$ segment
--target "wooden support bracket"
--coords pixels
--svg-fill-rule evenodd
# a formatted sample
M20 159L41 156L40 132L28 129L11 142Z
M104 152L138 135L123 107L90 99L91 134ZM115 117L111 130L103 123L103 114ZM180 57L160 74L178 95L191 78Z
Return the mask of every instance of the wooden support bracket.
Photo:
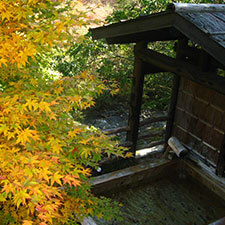
M189 61L195 65L199 64L200 59L202 54L207 54L209 58L210 64L208 65L210 68L209 70L211 71L216 68L225 69L225 66L221 64L221 63L216 60L202 49L201 49L194 47L188 46L184 46L184 47L179 49L179 52L189 59ZM175 46L174 50L177 51L178 49L177 50L178 45L175 44Z
M183 60L177 59L172 58L165 55L149 49L140 49L136 54L139 58L148 63L158 67L166 71L171 72L176 74L187 78L202 85L210 88L219 92L223 94L225 94L225 78L217 75L216 73L208 72L202 72L200 68L189 63Z

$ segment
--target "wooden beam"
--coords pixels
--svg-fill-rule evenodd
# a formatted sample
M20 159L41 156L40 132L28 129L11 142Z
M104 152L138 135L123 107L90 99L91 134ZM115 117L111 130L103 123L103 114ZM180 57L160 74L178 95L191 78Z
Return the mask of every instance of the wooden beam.
M138 150L144 149L147 148L151 148L156 146L165 144L165 140L164 139L160 139L162 140L151 142L151 143L139 146Z
M169 28L166 28L151 30L143 32L136 32L136 30L131 34L114 37L110 38L110 37L106 39L108 44L119 44L132 43L136 43L142 41L151 42L160 41L164 41L175 40L180 39L185 37L183 34L176 29L172 27L167 27Z
M131 129L127 126L122 127L116 128L105 130L102 132L106 135L109 135L123 132L128 131Z
M217 68L212 66L211 60L212 58L209 54L204 51L201 51L199 59L200 59L199 61L199 65L201 69L201 71L206 72L211 72L216 73L217 69Z
M159 116L155 117L152 117L145 119L140 122L139 126L143 126L148 125L152 123L157 122L167 121L168 117L169 116Z
M155 122L160 122L167 121L168 117L169 116L156 116L158 117L153 117L145 119L139 122L139 126L143 126L151 124ZM123 132L128 131L130 130L129 126L122 126L124 127L120 127L111 129L103 130L103 133L107 135L109 135Z
M220 93L225 94L225 78L221 77L214 73L208 72L202 72L199 68L199 67L193 65L183 60L175 59L149 49L143 50L144 49L137 51L137 56L145 62L149 62L148 63L170 72L172 72L178 75L185 77L202 85L215 90Z
M166 126L166 130L165 141L164 152L168 146L168 139L172 136L172 132L174 120L176 107L178 93L180 81L180 77L178 75L174 74L173 81L172 93L171 93L169 109L168 114L168 118Z
M201 54L203 54L203 52L206 52L202 49L200 49L195 47L185 46L184 48L180 49L179 48L179 53L180 52L190 60L194 65L198 65ZM220 63L207 53L210 58L210 67L215 68L219 68L225 70L225 66ZM174 50L177 51L177 46L175 43L175 47Z
M215 35L221 35L220 31L215 33L216 32L208 32L204 29L195 24L193 20L197 16L203 16L199 13L182 13L182 11L177 9L178 10L168 10L164 12L156 13L146 16L140 17L136 19L109 25L97 28L90 29L93 39L101 39L106 38L109 44L124 43L131 43L143 41L157 41L181 39L184 36L196 43L223 65L225 65L224 57L225 53L225 47L224 49L222 38L215 37ZM207 8L211 12L213 7L215 13L215 9L214 5L211 9L207 3ZM179 7L186 10L187 10L187 7ZM200 5L198 5L196 9L199 10ZM224 4L220 7L224 8ZM203 14L207 14L206 10Z
M133 79L131 92L130 101L129 113L128 126L131 129L127 132L126 141L128 142L132 142L132 146L131 150L134 154L135 157L135 152L138 136L139 120L141 108L142 100L143 89L144 77L144 72L143 61L136 56L136 52L147 48L147 43L141 42L135 45L134 49L134 53L135 57L134 66Z
M152 74L157 73L164 72L166 71L158 67L151 65L147 64L149 63L145 63L143 64L144 70L144 74Z
M216 174L219 176L223 176L225 171L225 134L224 137L220 151L220 153L218 159L216 171Z
M200 46L207 52L223 65L225 65L224 54L225 56L225 49L221 44L220 42L216 40L214 36L207 32L206 32L194 24L194 23L188 20L192 19L188 16L188 14L179 15L179 13L175 13L174 23L174 27L180 31L184 35L189 39L192 40ZM201 13L196 15L201 16ZM189 18L184 18L186 16ZM193 15L189 15L192 16L193 18Z
M151 15L145 16L140 17L136 19L122 22L109 25L92 29L90 29L93 39L112 38L124 37L125 36L131 37L135 34L140 33L147 32L151 30L158 30L166 28L172 27L173 21L173 13L163 12L159 13L156 13Z
M159 130L161 131L157 131L149 133L144 135L140 135L138 139L138 140L143 139L147 139L151 137L159 136L163 136L166 132L165 130Z
M166 176L170 173L173 168L176 168L177 162L176 160L171 161L163 159L158 160L153 162L154 163L149 162L143 163L130 167L120 170L94 177L89 181L92 186L92 191L95 195L99 195L106 194L112 192L117 192L132 186L139 186L137 185L148 183L160 178L161 177Z

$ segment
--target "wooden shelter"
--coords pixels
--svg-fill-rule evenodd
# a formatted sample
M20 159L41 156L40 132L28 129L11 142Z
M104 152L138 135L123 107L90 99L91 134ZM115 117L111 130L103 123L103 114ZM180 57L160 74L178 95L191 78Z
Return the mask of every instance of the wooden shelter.
M134 64L133 82L131 94L131 99L127 132L127 141L131 142L133 151L135 152L138 135L140 110L143 90L144 76L151 73L164 72L166 71L174 73L174 79L165 137L165 144L171 136L175 136L190 150L194 152L207 163L214 167L217 175L223 176L225 168L225 79L224 75L225 61L225 5L213 4L194 4L174 3L168 5L167 9L162 12L140 17L136 19L91 29L92 35L94 39L101 39L105 38L109 44L114 44L135 43L134 52L135 57ZM176 57L173 58L161 53L149 49L151 42L177 40L175 45Z

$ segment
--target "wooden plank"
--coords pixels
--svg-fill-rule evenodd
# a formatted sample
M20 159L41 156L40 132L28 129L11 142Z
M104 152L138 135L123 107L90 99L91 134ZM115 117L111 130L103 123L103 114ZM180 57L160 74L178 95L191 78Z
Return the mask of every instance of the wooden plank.
M185 92L184 92L181 90L180 89L178 96L177 103L177 107L184 110L184 111L191 112L192 108L193 100L194 102L194 97Z
M192 159L195 162L202 162L205 166L210 167L210 168L213 172L215 171L216 165L212 160L210 160L206 157L205 157L202 155L197 151L191 147L191 148L186 145L185 146L188 150L189 151L188 158Z
M188 20L198 27L201 30L210 36L211 36L211 39L213 39L217 42L224 47L225 47L224 39L225 37L225 31L224 26L225 28L225 22L215 16L214 13L210 13L206 12L202 13L198 12L199 13L182 13L181 15Z
M219 94L221 93L214 92L211 99L211 104L213 105L220 110L224 112L225 112L225 95Z
M215 151L208 145L195 135L178 125L176 124L175 124L173 132L173 136L177 137L184 145L193 151L197 152L199 156L199 160L201 160L204 164L212 166L215 168L216 168L216 164L218 159L218 152Z
M108 44L119 44L132 43L136 43L142 41L150 42L161 41L175 40L179 39L184 38L184 35L176 29L172 27L167 27L169 28L164 28L146 31L144 32L139 32L126 35L123 35L110 38L110 37L106 39Z
M161 160L155 160L155 161L151 163L151 162L144 163L134 166L113 172L92 178L90 182L93 187L92 190L93 193L99 195L104 193L105 194L112 192L116 192L129 187L134 186L138 186L141 184L154 182L154 181L159 179L163 176L172 173L172 169L177 167L176 166L177 162L176 160L170 161L163 159L159 159Z
M139 126L143 126L151 124L155 122L159 122L166 121L168 120L168 116L155 116L157 117L153 117L145 119L141 121L140 122Z
M189 21L189 18L184 18L184 13L180 12L167 11L164 12L153 14L147 16L141 17L137 19L101 27L93 29L90 29L93 39L99 39L106 38L109 43L128 43L146 40L157 41L161 40L176 39L182 38L182 35L192 40L200 46L207 52L220 62L223 65L225 65L224 57L225 53L224 42L221 41L222 39L218 42L215 39L209 38L209 34L200 29L196 24L193 24L193 21ZM218 24L222 23L223 21L216 18ZM213 25L209 27L213 29ZM155 37L151 40L151 36ZM174 33L178 33L175 36Z
M131 150L134 154L135 156L135 152L138 136L139 120L141 108L142 101L143 87L144 79L143 62L137 57L136 56L136 52L147 47L147 43L140 42L135 45L134 52L135 56L134 67L133 79L131 92L130 101L129 113L128 126L130 129L127 133L126 137L126 141L132 143L132 147Z
M159 53L149 49L145 49L147 50L140 50L137 52L137 56L144 61L159 67L169 72L172 72L178 75L183 76L187 78L217 91L225 95L225 78L210 72L202 72L198 67L191 64L182 60L175 59Z
M147 139L151 137L160 136L164 135L166 132L165 130L161 130L161 131L152 132L147 134L141 135L140 134L138 140L143 139Z
M223 32L225 31L224 28L225 23L224 22L220 20L212 14L208 12L204 12L186 13L186 12L179 15L181 15L185 18L187 19L198 27L203 31L209 34L217 32ZM224 11L225 13L225 10Z
M151 124L155 122L160 122L167 121L168 117L169 116L156 116L158 117L153 117L145 119L141 121L140 120L139 126L143 126ZM123 127L116 128L104 130L103 131L104 134L109 135L123 132L128 131L131 129L127 126L123 126Z
M174 127L172 135L173 136L177 137L182 143L187 144L188 144L189 141L188 136L188 132L187 130L182 128L175 123L174 126ZM197 142L198 140L193 139L193 142Z
M211 103L213 96L216 92L216 90L213 90L208 87L206 87L203 85L197 84L196 82L195 88L194 97L199 99L201 101L205 102L207 104Z
M129 130L131 129L127 126L125 126L123 127L116 128L105 130L103 130L103 133L107 135L108 135L124 132Z
M225 171L225 134L224 137L221 147L219 156L217 164L216 174L220 176L223 176Z
M225 65L224 54L225 56L225 49L221 44L210 38L209 39L209 34L199 29L197 26L187 19L183 17L183 15L176 14L175 16L174 27L176 28L188 38L196 43L200 46L207 52L217 60L223 65Z
M202 143L202 144L198 146L201 146L201 155L207 159L214 164L216 164L216 163L218 160L218 152L217 152L213 150L207 145L203 142ZM206 164L207 166L207 163Z
M187 94L194 96L192 95L196 95L197 87L198 84L195 82L191 81L191 80L184 77L182 77L181 80L180 89L186 93L189 93Z
M225 132L225 112L219 108L216 107L211 103L194 96L192 96L185 92L181 91L180 90L178 97L177 107L182 110L190 114L194 117L196 117L203 121L204 123L208 123L210 127L217 129L221 132ZM219 99L221 105L221 103L223 99ZM202 94L204 93L203 91ZM207 96L207 91L206 94ZM214 97L213 93L212 94Z
M142 17L140 17L137 19L127 21L96 28L90 30L92 34L93 39L112 38L125 36L130 35L130 37L134 34L148 31L153 30L160 30L160 29L172 27L173 17L173 13L163 12L159 13L157 13Z
M189 131L180 126L176 124L175 124L173 132L173 136L174 136L180 139L182 142L183 143L191 148L196 150L200 155L208 160L216 167L216 162L217 164L219 154L209 145L198 137ZM208 162L204 162L207 164L208 164Z
M224 200L225 200L225 180L215 175L213 171L206 166L204 164L200 163L197 164L189 160L188 161L184 160L181 161L181 163L183 163L184 168L187 173L203 185L205 186L213 192L217 194L218 196Z
M196 98L198 98L201 102L201 100L211 104L220 110L224 112L225 110L225 95L217 92L217 91L210 89L190 80L186 79L187 78L182 77L181 82L182 88L181 88L184 92L189 94Z
M213 15L215 16L220 20L224 22L225 22L225 13L223 12L214 12Z
M176 112L175 119L176 124L180 126L189 132L190 132L196 136L210 145L217 149L220 149L223 137L223 133L217 129L213 128L215 127L206 122L192 114L182 110L183 109L177 108Z

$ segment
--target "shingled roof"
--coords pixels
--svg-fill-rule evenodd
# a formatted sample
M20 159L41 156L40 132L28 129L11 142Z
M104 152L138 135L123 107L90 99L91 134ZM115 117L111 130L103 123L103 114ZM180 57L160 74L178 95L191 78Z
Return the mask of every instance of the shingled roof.
M163 12L151 14L146 16L142 16L136 19L91 29L92 35L94 39L101 39L106 38L107 42L110 44L135 43L141 41L153 42L156 41L177 40L186 37L196 43L223 65L225 65L225 4L195 4L173 3L168 5L167 9Z

